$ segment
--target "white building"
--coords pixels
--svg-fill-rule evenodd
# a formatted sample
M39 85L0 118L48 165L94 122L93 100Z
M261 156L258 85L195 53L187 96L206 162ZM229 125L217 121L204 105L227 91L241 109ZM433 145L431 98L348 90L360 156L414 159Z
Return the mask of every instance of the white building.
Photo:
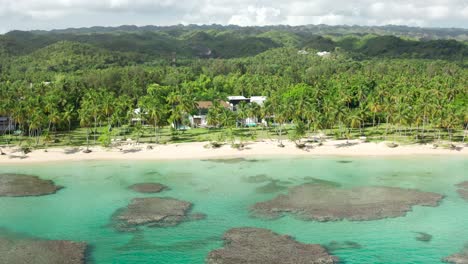
M321 57L325 57L330 55L331 53L327 51L320 51L322 52L317 52L317 55Z
M267 98L266 96L254 96L250 97L250 103L255 103L261 106L263 106L264 102L268 99Z

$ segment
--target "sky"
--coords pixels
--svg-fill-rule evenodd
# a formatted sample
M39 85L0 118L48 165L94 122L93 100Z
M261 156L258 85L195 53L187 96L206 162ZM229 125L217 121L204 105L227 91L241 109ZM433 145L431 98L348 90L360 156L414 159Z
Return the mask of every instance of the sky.
M74 27L135 25L139 26L152 25L199 24L232 24L241 26L286 24L291 25L317 24L340 25L402 25L426 27L451 27L468 28L468 0L323 0L166 0L0 0L0 34L11 30L54 29L60 29Z

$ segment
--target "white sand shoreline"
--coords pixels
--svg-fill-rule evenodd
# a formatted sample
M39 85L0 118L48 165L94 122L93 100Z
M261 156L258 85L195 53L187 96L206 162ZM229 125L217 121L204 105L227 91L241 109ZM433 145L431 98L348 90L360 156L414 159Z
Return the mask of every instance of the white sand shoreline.
M36 150L24 156L17 148L3 148L4 155L0 156L0 164L21 164L75 161L116 161L123 160L127 161L138 160L146 161L157 160L184 160L207 159L235 158L289 156L307 157L328 156L355 157L377 157L386 156L390 157L407 156L457 156L468 157L468 146L457 150L453 150L440 148L434 149L432 145L403 145L396 148L390 148L384 143L360 143L356 140L350 142L352 146L343 146L347 141L332 140L324 142L324 144L307 150L297 149L292 142L284 142L285 148L278 147L276 141L249 142L244 150L233 149L228 144L217 149L211 149L203 147L209 142L199 142L161 145L151 144L152 149L148 149L148 144L130 145L109 149L98 147L91 148L92 152L87 154L82 152L85 148L75 148L71 147L59 148L51 148L46 151Z

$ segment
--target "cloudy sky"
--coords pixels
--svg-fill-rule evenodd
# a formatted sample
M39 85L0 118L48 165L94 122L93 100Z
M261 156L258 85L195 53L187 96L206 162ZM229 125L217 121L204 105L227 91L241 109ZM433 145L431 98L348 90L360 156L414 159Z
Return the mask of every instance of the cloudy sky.
M292 25L311 24L383 25L392 24L431 27L457 27L468 28L468 0L305 0L0 0L0 32L6 32L15 29L25 30L34 29L51 29L58 28L100 26L116 26L125 24L138 25L209 24L263 25L286 24Z

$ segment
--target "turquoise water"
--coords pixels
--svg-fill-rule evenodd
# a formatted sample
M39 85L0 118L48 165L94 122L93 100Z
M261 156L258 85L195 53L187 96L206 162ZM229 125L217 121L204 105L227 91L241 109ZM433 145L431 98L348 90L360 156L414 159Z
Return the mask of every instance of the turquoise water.
M441 258L459 251L468 240L468 203L458 196L454 184L468 180L468 159L461 157L420 157L420 158L286 158L260 159L256 162L242 162L230 164L206 161L138 162L81 162L19 166L0 166L0 173L23 173L37 175L66 187L54 195L22 198L0 198L0 228L40 238L85 241L91 245L91 259L94 264L115 263L156 263L160 264L203 263L208 252L222 246L221 235L232 227L250 226L268 228L278 233L293 235L299 242L327 244L333 241L351 241L361 244L361 248L336 250L332 252L345 263L440 263ZM395 186L436 192L447 195L439 207L416 207L404 217L374 221L356 222L345 221L322 223L301 221L288 216L275 220L265 220L249 217L248 208L255 203L275 197L278 193L261 193L257 189L266 183L248 183L244 177L265 174L275 179L290 182L290 187L304 182L304 177L311 177L341 183L343 187L362 186ZM109 226L111 216L116 209L126 206L132 198L149 196L172 197L192 202L194 206L193 211L205 213L208 217L203 220L183 223L176 227L144 229L141 233L118 233ZM141 182L158 182L168 185L172 190L150 195L139 194L127 189L129 185ZM434 237L430 242L417 241L415 232L426 232ZM346 163L337 162L344 159L352 162Z

